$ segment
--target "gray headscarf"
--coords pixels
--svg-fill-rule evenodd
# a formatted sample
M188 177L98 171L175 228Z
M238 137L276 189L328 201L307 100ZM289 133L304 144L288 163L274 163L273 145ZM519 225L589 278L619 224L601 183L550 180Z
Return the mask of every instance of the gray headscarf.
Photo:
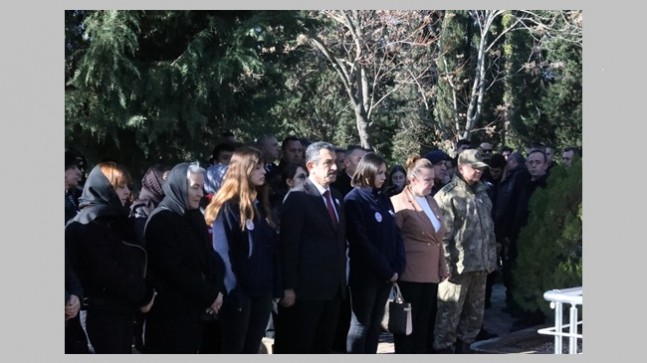
M168 209L180 215L184 215L189 208L188 197L189 186L188 173L189 163L184 162L176 165L171 170L166 181L163 186L164 198L153 212L151 216L161 209Z
M90 173L87 180L84 185L83 191L79 201L80 212L76 215L72 221L87 224L99 217L106 216L127 217L129 213L129 208L123 206L117 194L107 178L101 171L99 166L95 166Z

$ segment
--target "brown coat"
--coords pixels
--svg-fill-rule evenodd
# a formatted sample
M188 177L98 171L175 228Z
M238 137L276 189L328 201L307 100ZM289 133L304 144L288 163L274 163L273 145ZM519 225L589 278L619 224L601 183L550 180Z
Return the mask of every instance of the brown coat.
M448 273L442 245L442 238L446 231L444 225L445 221L441 210L434 199L430 195L426 197L432 211L441 222L441 229L436 233L432 223L415 199L409 188L405 187L401 193L391 197L396 215L396 224L400 229L405 248L406 262L405 271L399 279L403 281L427 283L431 282L436 283L440 282Z

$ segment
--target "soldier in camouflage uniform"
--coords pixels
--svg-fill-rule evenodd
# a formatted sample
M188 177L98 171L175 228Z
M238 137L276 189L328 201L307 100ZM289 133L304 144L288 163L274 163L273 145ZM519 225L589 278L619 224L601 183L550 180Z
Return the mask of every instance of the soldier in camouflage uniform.
M487 165L482 160L481 151L474 149L462 151L458 158L458 172L451 181L434 196L445 216L447 231L443 239L444 254L452 276L438 285L438 307L433 346L436 351L442 353L467 353L470 345L475 339L482 325L484 311L486 276L496 268L496 243L491 213L492 203L486 192L488 186L480 180L484 169Z

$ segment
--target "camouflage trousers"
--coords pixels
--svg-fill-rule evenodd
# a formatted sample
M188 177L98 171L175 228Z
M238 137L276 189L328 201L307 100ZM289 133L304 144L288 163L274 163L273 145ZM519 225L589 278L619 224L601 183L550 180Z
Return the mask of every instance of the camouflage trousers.
M457 338L470 345L479 333L483 320L485 304L485 292L487 273L486 271L463 273L457 276L452 276L451 281L447 280L442 282L438 285L438 304L433 347L437 350L449 347L455 343Z

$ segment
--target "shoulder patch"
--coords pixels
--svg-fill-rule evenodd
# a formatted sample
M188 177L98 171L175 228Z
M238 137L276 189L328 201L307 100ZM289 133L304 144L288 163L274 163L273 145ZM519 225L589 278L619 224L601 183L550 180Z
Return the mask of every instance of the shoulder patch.
M442 193L440 192L446 193L452 190L457 186L456 183L450 182L441 188L438 192L438 193Z

